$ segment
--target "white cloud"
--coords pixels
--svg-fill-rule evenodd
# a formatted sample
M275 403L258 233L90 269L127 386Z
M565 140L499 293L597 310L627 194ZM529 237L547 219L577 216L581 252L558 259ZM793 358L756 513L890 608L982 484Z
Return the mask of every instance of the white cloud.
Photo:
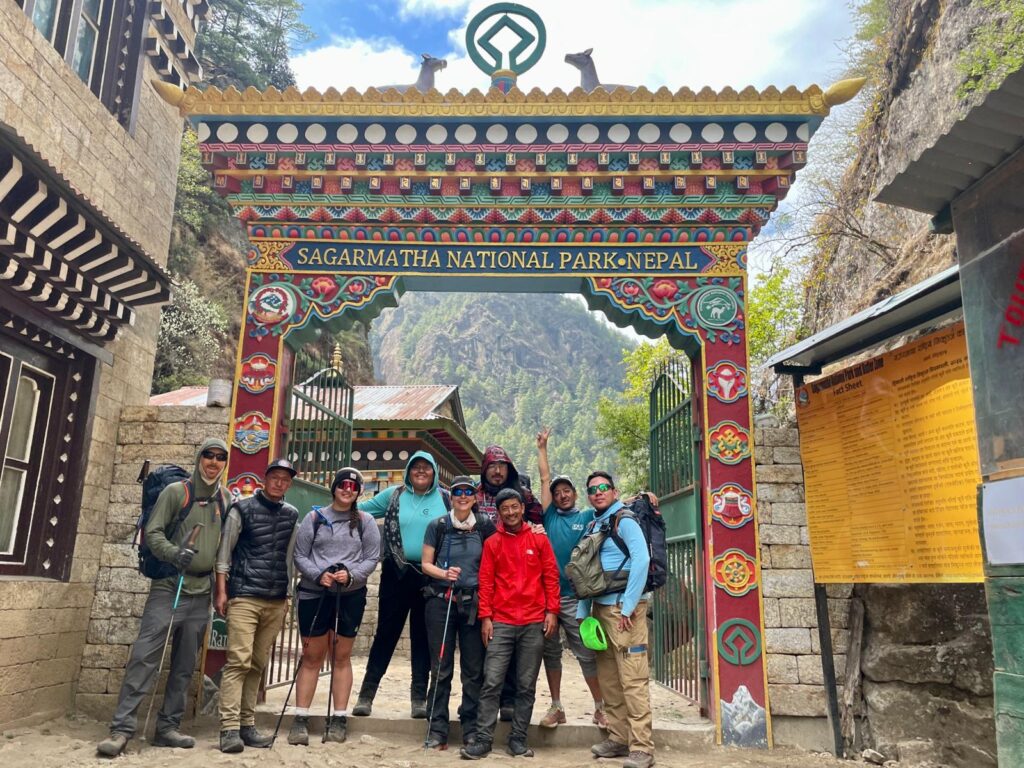
M599 77L605 82L647 86L653 90L664 85L674 90L686 85L696 91L707 84L713 88L775 85L781 88L793 84L804 87L819 79L826 85L835 66L822 52L834 47L829 37L846 19L828 4L807 0L768 2L761 0L723 0L713 3L702 0L590 0L586 4L561 0L534 0L529 4L544 20L548 37L546 50L539 64L520 78L520 88L569 89L579 84L579 73L564 61L564 54L592 47ZM346 88L414 81L420 51L403 51L399 44L349 39L335 41L294 58L293 64L300 86ZM464 35L469 20L491 0L403 0L399 16L409 18L464 11L462 22L428 52L448 59L448 68L438 76L438 90L487 88L490 80L466 57Z

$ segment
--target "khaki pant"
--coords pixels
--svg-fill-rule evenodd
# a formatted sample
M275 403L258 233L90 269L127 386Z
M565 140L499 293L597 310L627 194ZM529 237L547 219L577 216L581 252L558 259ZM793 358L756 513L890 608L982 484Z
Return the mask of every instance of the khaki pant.
M607 636L608 649L596 653L598 678L605 703L605 712L609 726L608 733L610 740L628 745L631 751L639 751L654 755L654 745L652 736L653 724L649 687L648 635L647 602L642 600L635 611L632 629L624 632L617 629L621 611L619 605L592 604L592 613L599 621Z
M274 639L282 627L287 605L286 599L271 600L244 596L231 599L228 604L228 636L227 659L223 669L220 691L220 717L222 730L232 730L255 724L255 711L260 684Z

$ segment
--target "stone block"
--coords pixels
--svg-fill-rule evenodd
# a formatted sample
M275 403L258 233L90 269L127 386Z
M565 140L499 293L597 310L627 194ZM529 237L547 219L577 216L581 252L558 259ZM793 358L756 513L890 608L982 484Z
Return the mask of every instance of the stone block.
M780 424L778 417L773 414L767 413L759 414L754 417L755 428L760 429L769 429L778 428Z
M758 469L763 465L769 465L774 463L773 458L773 449L769 446L758 440L758 433L755 433L755 464Z
M767 656L767 674L769 683L774 683L795 684L800 682L796 656L770 653Z
M107 584L107 588L113 591L122 592L148 593L150 586L150 580L144 576L135 568L110 568Z
M105 638L106 641L112 644L119 644L130 645L137 639L140 623L139 619L135 617L113 617L106 620L108 628ZM89 641L94 642L91 632L92 628L90 625L90 636ZM100 622L94 621L93 625Z
M850 635L849 630L833 628L830 634L832 641L834 654L845 654L849 647L849 643ZM817 629L811 633L812 653L821 653L820 643Z
M226 439L227 432L225 424L222 429L220 424L212 423L201 422L186 424L184 433L185 437L185 442L195 444L197 447L209 438L213 438Z
M102 545L100 565L104 567L133 568L137 566L138 561L137 552L131 544L125 543L106 543Z
M141 608L147 599L145 595L128 592L103 592L97 594L95 600L92 611L92 617L96 619L103 619L119 617L128 617L135 616L137 611L141 616Z
M802 465L802 460L799 448L779 446L773 449L774 461L777 464L783 464Z
M826 591L828 598L849 598L853 595L854 584L826 584Z
M822 717L826 715L826 704L825 691L822 686L779 684L769 684L769 701L772 714L806 717Z
M77 583L85 583L89 584L94 583L97 578L99 569L99 562L98 558L88 556L93 553L87 553L76 554L73 561L70 576L70 580Z
M806 508L805 503L781 502L776 502L772 504L772 523L781 525L807 526Z
M87 633L85 628L69 632L60 633L56 651L57 658L73 658L80 661L86 641L86 637Z
M83 669L92 668L102 669L121 668L127 663L129 646L124 645L86 644L83 651L81 664Z
M3 611L13 609L24 609L42 606L54 590L54 584L46 582L0 581L0 620L2 620Z
M804 491L803 484L794 484L790 483L784 484L767 483L763 484L759 484L757 490L757 499L771 502L804 502Z
M758 497L755 510L757 519L759 525L770 524L773 522L772 515L773 506L771 502L766 501Z
M40 612L33 609L0 610L0 639L32 636L36 634L40 620Z
M761 543L773 545L799 544L800 534L800 530L798 526L790 526L769 524L759 526L759 532Z
M770 571L764 571L762 575L763 593L765 597L813 597L813 579L811 569L774 569Z
M763 607L765 627L777 627L781 626L781 616L779 606L779 599L775 598L769 598L765 597L763 600Z
M869 585L865 595L865 623L880 635L905 644L941 644L969 634L984 636L988 634L988 613L983 584L909 584L905 585Z
M824 677L822 665L822 657L818 655L797 656L800 683L810 685L824 685ZM838 681L844 680L846 671L846 655L834 655L835 673Z
M765 444L775 447L790 447L799 448L799 435L798 430L794 427L781 427L777 428L765 428L763 431L764 435L763 439Z
M762 484L772 484L803 483L803 476L802 465L798 464L774 464L772 465L760 465L756 467L756 480L759 486Z
M185 425L181 423L171 423L158 422L142 424L142 440L143 444L162 446L163 445L175 445L190 442L185 437Z
M55 657L59 641L59 636L55 634L48 634L35 636L8 638L0 641L0 669Z
M781 621L781 627L816 627L817 623L815 607L815 600L811 598L786 598L779 601Z
M765 644L768 654L807 654L812 652L811 637L811 631L805 628L765 628Z
M108 669L96 668L89 669L83 668L79 673L78 690L79 693L105 693L107 689L107 685Z
M109 719L116 706L117 700L117 693L101 694L91 694L80 692L75 696L75 708L78 713L98 720L105 721Z
M797 543L793 544L780 544L771 546L773 568L784 569L810 569L812 564L810 550L808 546ZM799 539L799 529L794 527L793 530L797 531L797 539Z

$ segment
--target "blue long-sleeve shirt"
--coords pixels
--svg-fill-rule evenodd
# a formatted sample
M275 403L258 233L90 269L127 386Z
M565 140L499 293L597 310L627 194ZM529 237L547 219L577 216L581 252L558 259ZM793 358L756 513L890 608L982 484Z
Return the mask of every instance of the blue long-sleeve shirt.
M603 570L613 572L620 568L629 574L625 591L592 598L600 604L607 605L621 604L621 613L629 617L633 614L643 594L647 579L650 559L646 540L638 523L630 517L624 517L619 523L618 534L629 551L629 557L623 565L624 555L612 537L608 536L601 546L601 561ZM597 517L588 529L588 533L606 523L610 523L612 518L624 505L617 500L603 513ZM577 617L581 619L589 615L591 610L591 599L579 601Z

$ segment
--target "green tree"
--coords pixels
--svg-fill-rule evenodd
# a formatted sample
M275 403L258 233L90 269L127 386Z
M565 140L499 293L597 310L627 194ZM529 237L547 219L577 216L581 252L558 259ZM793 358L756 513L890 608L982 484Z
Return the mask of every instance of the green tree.
M296 83L289 61L290 52L296 47L314 38L312 30L301 21L302 3L298 0L212 0L206 27L199 40L198 51L205 70L205 82L223 89L232 85L241 90L250 86L263 90L270 86L283 89Z
M993 15L975 29L970 45L962 51L957 67L966 78L958 91L959 96L964 97L975 91L989 91L997 88L1008 75L1024 66L1024 4L1019 0L979 0L979 4Z
M226 343L225 335L228 325L223 312L218 305L206 299L195 284L185 279L175 291L171 302L163 308L158 338L153 393L167 392L184 386L206 384L213 366Z
M759 274L747 295L746 326L749 358L748 386L756 413L787 411L791 401L788 380L760 368L770 357L795 341L802 322L803 297L801 285L793 270L777 262L770 272Z

